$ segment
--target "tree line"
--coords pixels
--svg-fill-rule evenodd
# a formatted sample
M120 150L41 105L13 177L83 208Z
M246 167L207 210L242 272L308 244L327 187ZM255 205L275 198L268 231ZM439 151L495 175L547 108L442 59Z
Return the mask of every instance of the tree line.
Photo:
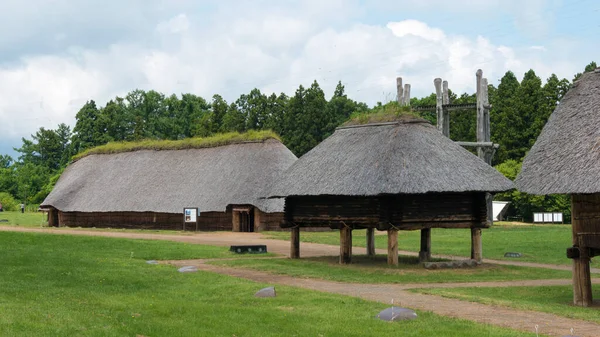
M256 88L229 103L217 93L209 100L190 93L168 96L156 91L133 90L123 97L116 97L100 107L92 100L86 102L76 114L76 123L73 129L62 123L55 129L40 128L30 139L22 138L22 147L14 149L20 154L17 159L0 154L0 202L10 204L9 198L28 203L40 203L48 194L73 155L88 148L116 141L132 141L146 139L163 139L176 140L191 137L203 137L222 132L270 129L280 135L285 145L298 156L303 155L327 137L354 113L379 111L384 104L380 102L372 107L348 98L343 85L338 83L332 96L328 98L315 80L309 87L299 86L291 97L283 93L266 95ZM518 174L523 157L534 143L553 110L569 88L572 81L552 75L544 82L530 69L520 82L511 70L503 76L498 85L489 84L489 100L492 105L491 116L492 141L501 145L494 158L494 166L512 180ZM568 216L570 207L566 196L532 196L516 191L497 194L497 199L512 201L512 214L531 220L531 211L539 210L564 212ZM454 140L475 141L476 116L474 111L455 111L450 118L450 137ZM475 94L457 94L450 91L451 103L476 103ZM411 99L411 106L435 105L435 93L425 97ZM435 111L419 113L435 124ZM597 66L593 61L583 71L593 71Z

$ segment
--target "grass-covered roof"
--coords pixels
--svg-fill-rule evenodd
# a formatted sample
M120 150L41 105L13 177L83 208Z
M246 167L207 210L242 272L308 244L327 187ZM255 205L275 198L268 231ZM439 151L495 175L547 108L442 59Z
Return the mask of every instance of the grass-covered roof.
M392 122L398 121L403 122L423 122L427 123L429 122L422 118L416 113L411 111L410 106L401 106L396 102L390 102L386 104L365 112L357 112L351 115L348 121L343 124L342 127L358 125L372 124Z
M280 136L269 130L264 130L258 131L252 130L245 133L232 132L219 134L208 137L202 137L188 138L180 140L154 140L150 139L128 142L113 142L85 150L74 156L72 160L76 161L84 157L95 154L111 154L138 151L139 150L172 150L195 149L208 148L220 146L250 142L260 142L269 139L275 139L281 141Z

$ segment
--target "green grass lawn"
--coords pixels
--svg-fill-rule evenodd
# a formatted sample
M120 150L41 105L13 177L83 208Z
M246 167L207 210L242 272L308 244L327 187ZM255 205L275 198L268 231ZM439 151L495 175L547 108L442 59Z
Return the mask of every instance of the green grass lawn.
M545 312L567 317L591 321L600 323L600 302L597 307L588 308L576 307L572 305L573 297L572 286L541 286L539 287L512 287L490 288L464 288L434 289L415 289L411 291L442 296L452 298L487 304L498 305L528 310ZM600 287L596 286L593 289L593 295L596 299L600 298Z
M7 336L383 336L396 335L401 331L402 336L447 336L451 337L486 336L535 336L526 333L444 317L421 311L416 321L388 323L375 319L376 314L389 305L343 296L282 286L277 286L277 298L253 298L254 292L267 285L211 273L203 272L181 274L173 266L145 264L145 259L177 259L223 257L231 254L222 247L213 247L170 242L24 233L0 232L0 290L0 336Z
M571 225L509 225L495 224L492 228L482 230L483 252L484 258L503 260L510 260L556 264L571 264L571 260L566 257L566 248L571 246ZM432 254L437 254L470 257L470 229L432 229L431 242ZM309 242L339 245L339 230L330 232L301 232L300 237L301 242ZM398 237L398 245L400 250L419 251L420 247L420 231L400 231ZM353 230L353 245L362 247L366 246L366 230ZM376 235L376 248L387 249L387 235ZM269 238L289 240L289 232L268 232ZM504 258L504 252L518 252L524 255L520 258Z
M4 211L0 213L0 220L8 220L8 222L0 222L0 225L16 225L32 227L38 227L47 226L47 217L45 213L41 212L28 212L22 213L19 211Z
M386 256L378 256L374 259L364 256L353 256L353 263L349 265L339 265L337 257L327 257L292 259L253 259L212 261L213 264L267 271L271 273L300 277L308 277L342 282L365 283L434 283L457 282L495 281L506 281L510 280L571 278L571 272L546 269L484 264L475 268L426 270L418 262L418 258L401 256L399 265L395 267L388 267Z

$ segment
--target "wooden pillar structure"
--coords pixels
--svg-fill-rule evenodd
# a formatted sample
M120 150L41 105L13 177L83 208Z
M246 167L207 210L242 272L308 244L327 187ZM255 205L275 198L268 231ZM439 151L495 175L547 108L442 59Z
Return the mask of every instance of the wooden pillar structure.
M349 226L345 226L340 229L340 251L339 264L350 264L352 255L352 228L348 227Z
M431 260L431 230L430 228L426 228L421 230L420 250L419 253L419 262L426 262Z
M398 229L393 228L389 228L391 229L388 229L388 255L387 257L388 265L392 265L397 266L398 264Z
M477 104L477 144L488 143L491 141L490 121L490 106L488 100L488 86L487 79L483 78L483 73L480 68L476 73L476 80L477 90L476 94ZM482 252L481 232L481 228L471 228L471 235L472 245L471 254L471 258L481 263L483 255ZM494 149L493 147L477 146L477 156L491 166ZM486 206L489 225L493 224L492 197L490 193L486 193Z
M372 257L376 256L375 249L375 229L371 227L366 229L366 250L367 256Z
M290 244L291 242L290 258L295 259L299 259L300 257L300 229L298 226L294 226L296 227L291 228L291 237Z
M573 258L573 299L574 305L588 307L592 305L593 301L590 268L590 248L584 238L585 234L591 232L600 230L600 222L596 215L600 209L600 194L593 194L591 195L571 195L572 217L572 239L574 254L572 250L570 258Z
M397 77L396 81L397 91L397 103L402 106L403 104L404 95L403 94L403 90L402 77Z

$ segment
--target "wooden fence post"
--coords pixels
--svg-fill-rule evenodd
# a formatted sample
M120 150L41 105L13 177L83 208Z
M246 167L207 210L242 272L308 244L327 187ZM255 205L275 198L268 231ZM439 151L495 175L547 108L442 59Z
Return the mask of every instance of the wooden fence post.
M376 255L375 248L375 229L371 227L366 229L366 244L367 256L372 257Z
M290 241L291 243L290 258L295 259L299 259L300 257L300 229L298 226L291 228L291 239Z
M388 255L387 259L388 261L388 265L392 265L397 266L398 264L398 230L394 228L390 228L392 229L388 229Z
M430 261L431 257L431 230L430 228L426 228L421 230L421 238L419 256L419 262L425 262Z
M352 228L345 226L340 229L340 255L339 264L351 264L352 248Z
M586 220L581 217L585 206L585 196L581 195L571 195L572 209L572 241L574 246L578 246L580 253L579 257L573 259L573 295L574 305L588 307L592 305L593 301L591 279L589 249L580 242L578 233L584 232Z

